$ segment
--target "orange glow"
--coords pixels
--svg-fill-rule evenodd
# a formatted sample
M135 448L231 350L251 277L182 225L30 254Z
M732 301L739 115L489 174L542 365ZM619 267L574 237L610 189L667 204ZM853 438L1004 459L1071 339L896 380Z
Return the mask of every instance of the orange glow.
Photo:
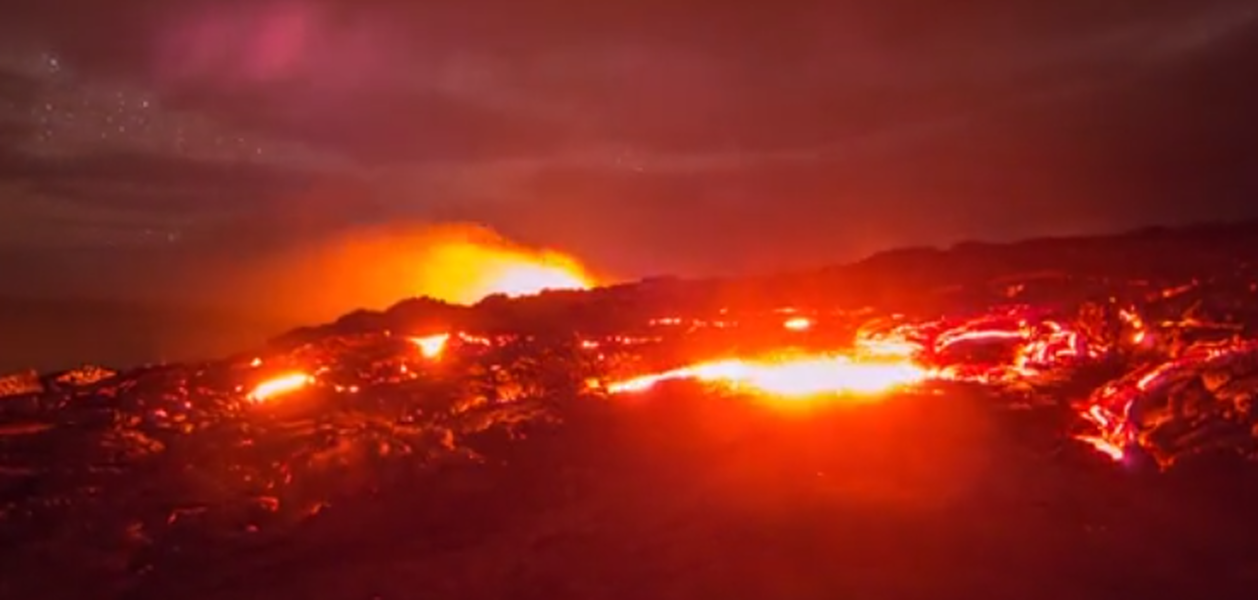
M281 323L316 322L336 319L349 307L388 307L403 298L427 297L453 303L472 304L491 294L526 295L548 288L586 288L609 281L565 253L519 244L484 226L463 222L437 225L348 228L336 236L312 238L307 242L262 255L245 267L235 262L215 267L189 284L186 294L201 299L208 299L248 313L277 318ZM243 288L253 290L248 299L236 297L225 291Z
M907 360L859 360L845 355L814 355L753 360L732 359L703 363L657 374L643 376L611 384L607 389L613 393L626 393L646 390L665 380L692 379L788 400L797 400L836 395L851 396L870 396L882 394L924 381L930 377L930 371Z
M1127 325L1133 329L1131 336L1131 343L1139 345L1145 343L1149 338L1147 329L1144 321L1136 311L1128 309L1119 310L1119 316Z
M810 319L803 317L797 317L786 320L783 324L784 328L791 331L804 331L810 329L812 325L812 321Z
M1122 448L1107 440L1098 436L1076 436L1077 440L1086 444L1116 462L1124 460L1125 453Z
M418 347L423 357L433 359L440 357L444 350L450 337L449 333L443 333L423 337L411 338L409 340Z
M595 280L577 260L558 251L526 248L476 230L455 230L434 240L417 262L418 274L417 288L432 297L458 303L473 303L489 295L500 294L511 296L531 295L546 290L587 289L596 285Z
M863 353L870 356L893 357L907 358L921 352L922 348L919 344L903 339L874 339L860 336L856 341L857 348Z
M248 396L251 401L259 403L294 392L305 387L314 381L313 377L305 373L297 372L280 376L266 381L256 386Z

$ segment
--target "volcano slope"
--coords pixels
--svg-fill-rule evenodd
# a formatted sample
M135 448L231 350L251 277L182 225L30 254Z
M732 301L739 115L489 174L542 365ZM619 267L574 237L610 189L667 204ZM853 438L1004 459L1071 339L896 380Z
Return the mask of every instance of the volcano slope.
M257 351L205 363L15 375L0 380L0 597L79 598L704 598L901 598L1183 596L1248 597L1258 579L1258 470L1255 466L1258 314L1255 309L1258 226L1244 225L889 253L846 267L761 280L691 282L659 280L601 290L489 299L469 308L416 299L285 335Z

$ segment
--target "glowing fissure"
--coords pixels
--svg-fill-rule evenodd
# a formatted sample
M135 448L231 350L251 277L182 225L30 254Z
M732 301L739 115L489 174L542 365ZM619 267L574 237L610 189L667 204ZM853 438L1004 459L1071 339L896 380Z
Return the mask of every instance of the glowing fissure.
M450 334L446 333L442 333L421 337L410 338L411 342L415 344L420 350L421 354L426 358L432 359L439 358L444 351L447 344L450 338Z
M310 375L303 372L294 372L278 376L258 384L248 396L251 401L261 403L277 397L289 394L301 389L314 382L314 378Z
M882 393L923 381L929 375L926 370L909 362L860 362L843 355L831 355L750 360L732 359L702 363L657 374L634 378L609 385L608 390L613 393L639 391L650 388L658 382L679 379L693 379L705 382L721 383L737 389L788 398L797 399L829 394L844 395L869 395Z

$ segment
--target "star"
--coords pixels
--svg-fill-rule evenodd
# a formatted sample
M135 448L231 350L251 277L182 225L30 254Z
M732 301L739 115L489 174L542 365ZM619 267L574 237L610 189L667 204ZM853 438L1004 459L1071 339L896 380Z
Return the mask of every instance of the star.
M7 105L6 120L27 124L30 134L13 145L32 156L46 159L69 158L88 154L133 153L180 157L200 161L261 164L305 164L308 168L344 167L348 163L330 155L241 130L198 112L165 105L157 94L130 83L86 78L75 75L54 52L42 51L9 57L0 64L18 65L17 73L29 80L32 90L23 115L12 114L21 108L14 103Z

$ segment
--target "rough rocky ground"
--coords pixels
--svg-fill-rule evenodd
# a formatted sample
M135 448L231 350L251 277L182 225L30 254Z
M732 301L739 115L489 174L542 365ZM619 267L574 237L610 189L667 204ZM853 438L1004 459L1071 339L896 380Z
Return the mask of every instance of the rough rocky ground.
M1160 476L1119 470L1055 436L1051 416L992 411L987 399L957 395L904 397L885 405L837 410L823 418L787 419L683 390L663 393L646 405L588 410L578 425L540 434L516 446L506 463L454 469L421 478L377 498L331 508L323 518L282 543L189 562L139 583L126 597L135 598L713 598L1113 598L1247 597L1258 580L1258 522L1253 517L1258 481L1247 469Z

